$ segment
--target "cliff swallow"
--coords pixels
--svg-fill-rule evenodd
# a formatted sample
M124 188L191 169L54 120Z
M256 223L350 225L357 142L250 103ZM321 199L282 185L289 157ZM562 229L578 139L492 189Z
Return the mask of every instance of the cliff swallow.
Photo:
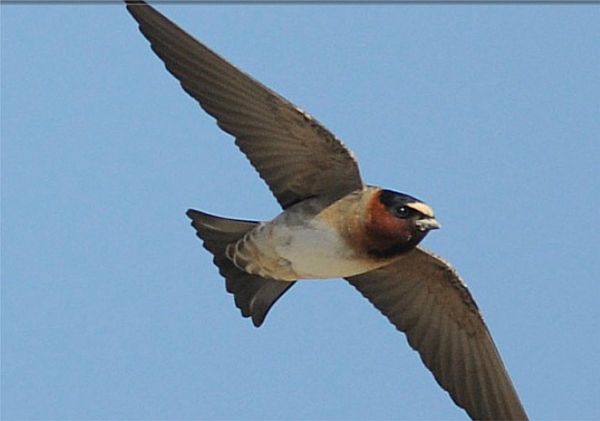
M284 211L269 222L257 222L222 218L191 209L187 213L205 248L209 251L244 317L251 317L255 327L262 324L270 308L299 279L344 277L403 333L442 387L473 419L526 419L526 414L476 304L461 278L446 261L418 246L429 231L440 227L431 207L412 196L364 184L351 151L327 129L311 116L238 69L193 38L153 8L142 2L128 2L127 7L155 52L189 95L208 113L214 117L221 128L235 138L235 142L268 185Z

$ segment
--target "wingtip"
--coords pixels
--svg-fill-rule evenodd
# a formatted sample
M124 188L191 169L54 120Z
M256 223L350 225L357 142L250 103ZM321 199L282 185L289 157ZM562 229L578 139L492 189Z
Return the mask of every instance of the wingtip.
M199 212L195 210L190 208L185 213L188 218L192 220L194 220L194 217L197 216L198 216Z
M264 321L264 317L258 317L257 314L253 314L255 315L252 315L252 322L255 328L257 328L261 327Z
M148 6L148 5L145 1L139 0L125 0L125 4L129 7L130 6Z

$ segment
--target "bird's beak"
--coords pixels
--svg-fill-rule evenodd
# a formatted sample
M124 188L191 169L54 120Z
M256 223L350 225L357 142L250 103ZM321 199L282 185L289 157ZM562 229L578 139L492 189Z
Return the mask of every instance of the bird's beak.
M416 221L416 225L420 231L427 231L441 228L441 226L438 221L434 218L432 217L433 218L428 218L420 219Z

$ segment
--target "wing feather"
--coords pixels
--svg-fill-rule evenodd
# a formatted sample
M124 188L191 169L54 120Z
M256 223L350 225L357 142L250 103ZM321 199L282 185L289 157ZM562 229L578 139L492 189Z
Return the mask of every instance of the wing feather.
M138 24L143 35L150 41L152 49L164 63L166 67L179 81L183 89L196 100L205 111L216 119L219 127L236 138L236 144L263 178L283 208L310 197L324 196L333 201L363 186L357 164L350 151L329 131L316 120L273 91L239 70L189 35L145 2L128 2L127 8Z
M401 331L406 333L408 342L420 355L423 362L431 371L438 382L450 395L457 405L465 409L473 419L527 419L526 414L487 328L472 297L462 280L447 262L418 247L387 267L346 279L355 287Z

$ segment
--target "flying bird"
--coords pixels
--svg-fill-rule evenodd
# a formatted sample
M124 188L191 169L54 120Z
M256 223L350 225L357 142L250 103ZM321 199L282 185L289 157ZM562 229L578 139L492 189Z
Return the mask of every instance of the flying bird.
M208 250L243 316L251 318L255 326L260 326L274 303L300 279L344 278L378 309L399 330L406 334L410 346L416 350L441 387L474 419L527 419L526 414L481 314L467 287L449 263L418 245L429 232L440 227L431 207L416 197L363 183L353 153L331 132L310 115L237 68L203 45L149 5L141 1L127 1L127 8L154 51L181 85L235 142L267 184L284 211L270 221L263 222L229 219L190 209L186 212L204 246Z

